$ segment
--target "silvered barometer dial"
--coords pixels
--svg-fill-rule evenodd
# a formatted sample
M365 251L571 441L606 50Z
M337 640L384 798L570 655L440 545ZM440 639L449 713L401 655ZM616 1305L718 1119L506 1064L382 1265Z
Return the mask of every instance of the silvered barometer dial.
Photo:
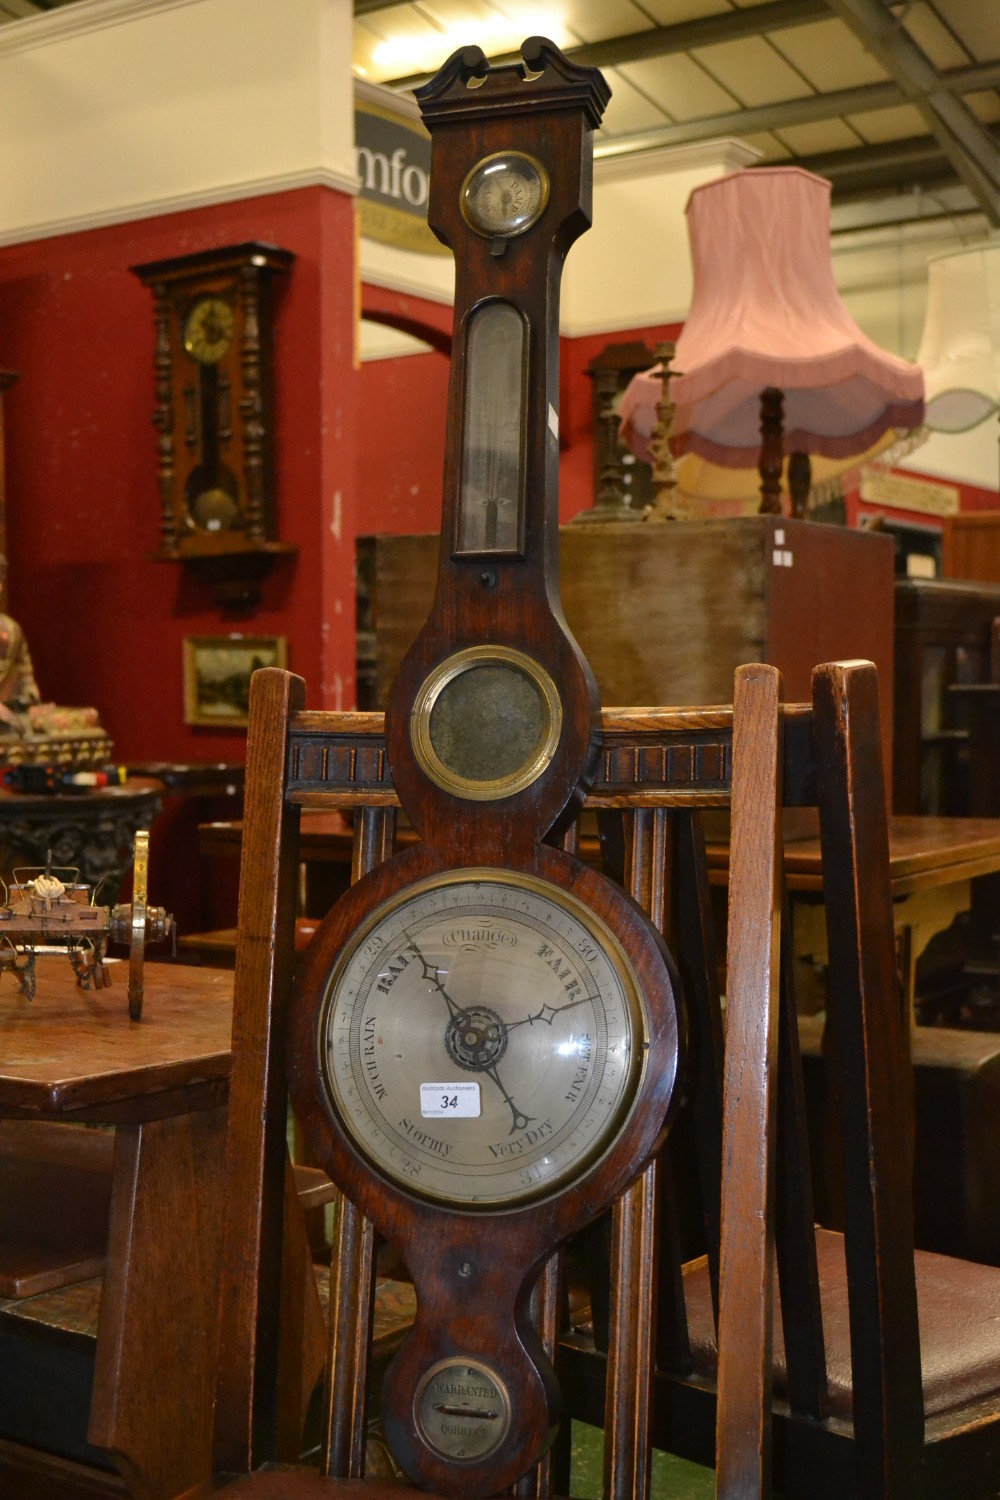
M467 175L461 190L461 209L467 223L480 234L489 237L509 238L522 233L536 222L546 207L549 194L549 179L544 167L532 157L520 152L507 151L494 153L480 160Z
M512 1205L544 1195L592 1165L619 1133L641 1082L647 1042L645 1012L631 965L608 927L569 893L541 879L497 871L471 870L417 883L383 905L355 935L331 975L320 1013L320 1053L329 1096L344 1126L373 1167L421 1196L474 1208Z

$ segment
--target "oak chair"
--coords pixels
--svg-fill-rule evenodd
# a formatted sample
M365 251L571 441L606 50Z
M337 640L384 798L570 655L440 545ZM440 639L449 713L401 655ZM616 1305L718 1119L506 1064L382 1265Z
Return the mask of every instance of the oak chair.
M1000 1386L1000 1351L989 1327L1000 1308L1000 1273L932 1256L913 1256L910 1198L911 1160L903 1026L897 1000L874 668L849 664L818 669L812 706L781 707L773 668L740 669L734 709L605 711L597 767L587 804L599 810L626 809L624 883L672 940L683 974L692 1034L687 1119L613 1211L606 1350L575 1334L563 1337L557 1364L571 1413L605 1424L605 1490L618 1498L646 1493L649 1441L710 1463L718 1450L720 1495L767 1494L772 1424L778 1485L791 1495L984 1496L1000 1484L1000 1432L988 1403ZM293 953L298 809L356 807L355 879L391 852L395 797L386 766L381 716L306 713L301 681L272 669L255 676L248 750L248 807L243 852L215 1455L216 1477L191 1495L229 1493L302 1500L364 1475L375 1245L373 1227L345 1203L335 1235L321 1471L278 1470L274 1403L284 1144L283 1031ZM831 1023L843 1088L847 1227L845 1238L813 1230L789 964L778 961L788 928L781 918L780 815L782 806L820 806L831 932ZM699 809L733 803L728 1003L729 1050L725 1061ZM685 1262L673 1191L695 1159L708 1255ZM546 1349L557 1346L561 1327L560 1266L553 1260L537 1287L532 1307ZM772 1246L776 1243L782 1331L775 1335L777 1403L771 1403ZM553 1466L548 1458L517 1487L525 1494L548 1494ZM921 1394L916 1297L921 1288L927 1396Z
M658 1298L652 1428L654 1444L706 1464L717 1456L720 1495L766 1494L771 1440L777 1491L796 1500L903 1500L994 1496L1000 1486L1000 1271L913 1249L911 1081L895 959L875 673L869 664L846 663L816 669L808 739L790 754L799 709L781 709L771 668L740 669L734 734L726 1045L714 973L707 884L694 818L674 811L669 863L675 899L666 923L684 980L696 1063L685 1110L660 1156ZM829 947L829 1063L840 1084L839 1140L844 1178L844 1234L815 1227L781 861L780 808L805 803L819 806ZM587 1333L564 1338L559 1368L573 1413L599 1421L604 1359ZM678 1227L692 1224L679 1205L693 1178L705 1254L693 1258L679 1241Z
M284 1030L293 960L299 809L355 808L354 879L386 859L392 848L396 795L388 778L381 715L306 712L301 681L275 668L255 673L251 698L227 1162L228 1190L220 1305L220 1360L214 1453L215 1476L189 1495L242 1494L296 1500L329 1495L339 1481L360 1479L365 1473L371 1325L375 1295L375 1237L372 1225L345 1201L334 1234L327 1378L323 1394L323 1437L318 1471L278 1467L274 1394L280 1333L277 1318L286 1099L283 1071ZM587 802L597 809L626 809L627 853L623 878L632 897L661 924L670 906L670 832L696 857L694 808L728 804L734 751L733 709L699 710L611 710L602 715L596 776ZM650 1427L655 1415L652 1367L656 1273L656 1161L612 1209L612 1265L605 1285L610 1346L600 1365L611 1373L597 1415L605 1425L605 1488L615 1497L643 1496L648 1488ZM554 1256L537 1283L531 1309L545 1350L555 1352L563 1322L562 1269ZM742 1413L760 1399L756 1388L738 1376L733 1385L733 1462L752 1469L759 1444ZM793 786L806 774L811 714L793 709L784 755ZM518 1493L544 1495L566 1483L552 1452L518 1484ZM685 923L707 921L702 884L689 882L674 891ZM761 929L777 931L767 908L772 892L748 876L748 902L761 908ZM748 702L774 690L766 675L753 682ZM382 1480L368 1477L364 1484L369 1495L382 1495ZM761 1327L770 1317L770 1302L758 1298ZM767 1192L768 1175L758 1173L758 1192ZM765 835L773 839L773 811Z

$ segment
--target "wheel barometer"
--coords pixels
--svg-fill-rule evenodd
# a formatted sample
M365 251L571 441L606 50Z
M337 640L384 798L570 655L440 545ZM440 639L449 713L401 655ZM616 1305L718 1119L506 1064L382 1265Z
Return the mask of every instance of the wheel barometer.
M590 222L591 144L610 92L598 70L573 65L551 42L525 42L520 63L489 68L478 48L457 52L417 95L433 143L430 225L456 256L456 310L438 583L432 612L401 666L386 716L386 746L394 786L423 842L380 865L351 888L323 922L301 965L290 1039L292 1092L315 1151L359 1207L405 1255L418 1293L417 1323L386 1375L380 1406L390 1447L412 1478L448 1493L494 1493L518 1479L544 1451L559 1415L557 1384L527 1315L532 1285L547 1256L622 1191L645 1164L662 1134L678 1063L677 983L660 937L635 904L606 879L547 840L575 815L592 774L598 707L595 680L565 626L557 597L558 278L567 249Z

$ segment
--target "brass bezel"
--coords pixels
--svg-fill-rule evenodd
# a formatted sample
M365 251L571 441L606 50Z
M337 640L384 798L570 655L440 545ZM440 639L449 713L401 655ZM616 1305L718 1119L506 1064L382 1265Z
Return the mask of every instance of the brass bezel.
M442 790L470 801L495 801L518 793L530 786L544 773L554 756L562 730L563 714L561 698L553 678L539 663L522 651L506 646L486 644L459 650L437 666L427 675L416 696L410 714L410 738L415 758L424 775ZM474 781L455 772L440 759L431 741L430 722L434 706L446 686L467 670L484 665L505 665L521 671L540 691L548 716L541 743L529 759L516 771L507 776L486 781Z
M497 1451L509 1433L513 1417L512 1404L508 1387L498 1373L483 1361L472 1357L464 1358L458 1355L450 1355L434 1363L421 1377L414 1392L412 1408L414 1427L424 1444L436 1454L454 1463L476 1463L484 1461ZM488 1381L497 1391L502 1409L500 1430L491 1446L482 1452L465 1456L454 1454L433 1439L422 1417L421 1405L424 1394L434 1378L449 1369L474 1371Z
M572 1180L578 1180L606 1157L622 1134L641 1094L646 1071L650 1032L649 1015L645 995L629 956L608 924L575 894L546 879L525 872L474 866L420 879L391 896L371 913L341 950L326 980L316 1022L316 1045L319 1071L328 1105L373 1171L425 1201L475 1212L504 1213L558 1195ZM358 951L399 908L426 895L430 891L456 884L479 883L517 887L561 907L589 933L618 978L632 1033L629 1064L630 1077L614 1116L609 1120L596 1143L545 1183L525 1188L504 1200L471 1202L466 1194L423 1188L374 1152L346 1107L338 1077L330 1065L329 1038L331 1013L337 1009L339 988Z
M542 216L548 203L550 194L550 180L548 172L543 163L529 153L518 150L502 150L488 154L476 162L466 175L460 190L459 201L463 219L474 232L487 239L512 239L532 228ZM491 163L502 159L526 163L537 173L540 184L539 200L534 212L523 224L507 229L485 227L477 221L469 204L469 194L474 179Z

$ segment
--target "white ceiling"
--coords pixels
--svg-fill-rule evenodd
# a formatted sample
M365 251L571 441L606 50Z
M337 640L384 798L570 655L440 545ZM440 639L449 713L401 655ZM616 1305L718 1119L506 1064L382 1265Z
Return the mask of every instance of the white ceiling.
M734 134L761 150L764 162L796 162L832 178L835 204L873 198L885 202L887 221L974 210L1000 226L1000 0L725 0L425 0L355 0L354 62L357 75L395 87L413 86L435 69L456 46L476 41L492 57L513 53L523 35L543 32L581 61L602 67L614 93L597 144L598 151L637 150Z
M529 0L355 0L354 63L357 76L399 88L412 86L432 73L456 46L477 42L491 58L511 56L525 35L545 33L581 62L601 67L614 91L596 149L607 154L735 136L758 148L764 162L796 162L831 179L836 223L893 222L967 214L1000 228L1000 0ZM79 0L0 0L0 22L14 22Z

